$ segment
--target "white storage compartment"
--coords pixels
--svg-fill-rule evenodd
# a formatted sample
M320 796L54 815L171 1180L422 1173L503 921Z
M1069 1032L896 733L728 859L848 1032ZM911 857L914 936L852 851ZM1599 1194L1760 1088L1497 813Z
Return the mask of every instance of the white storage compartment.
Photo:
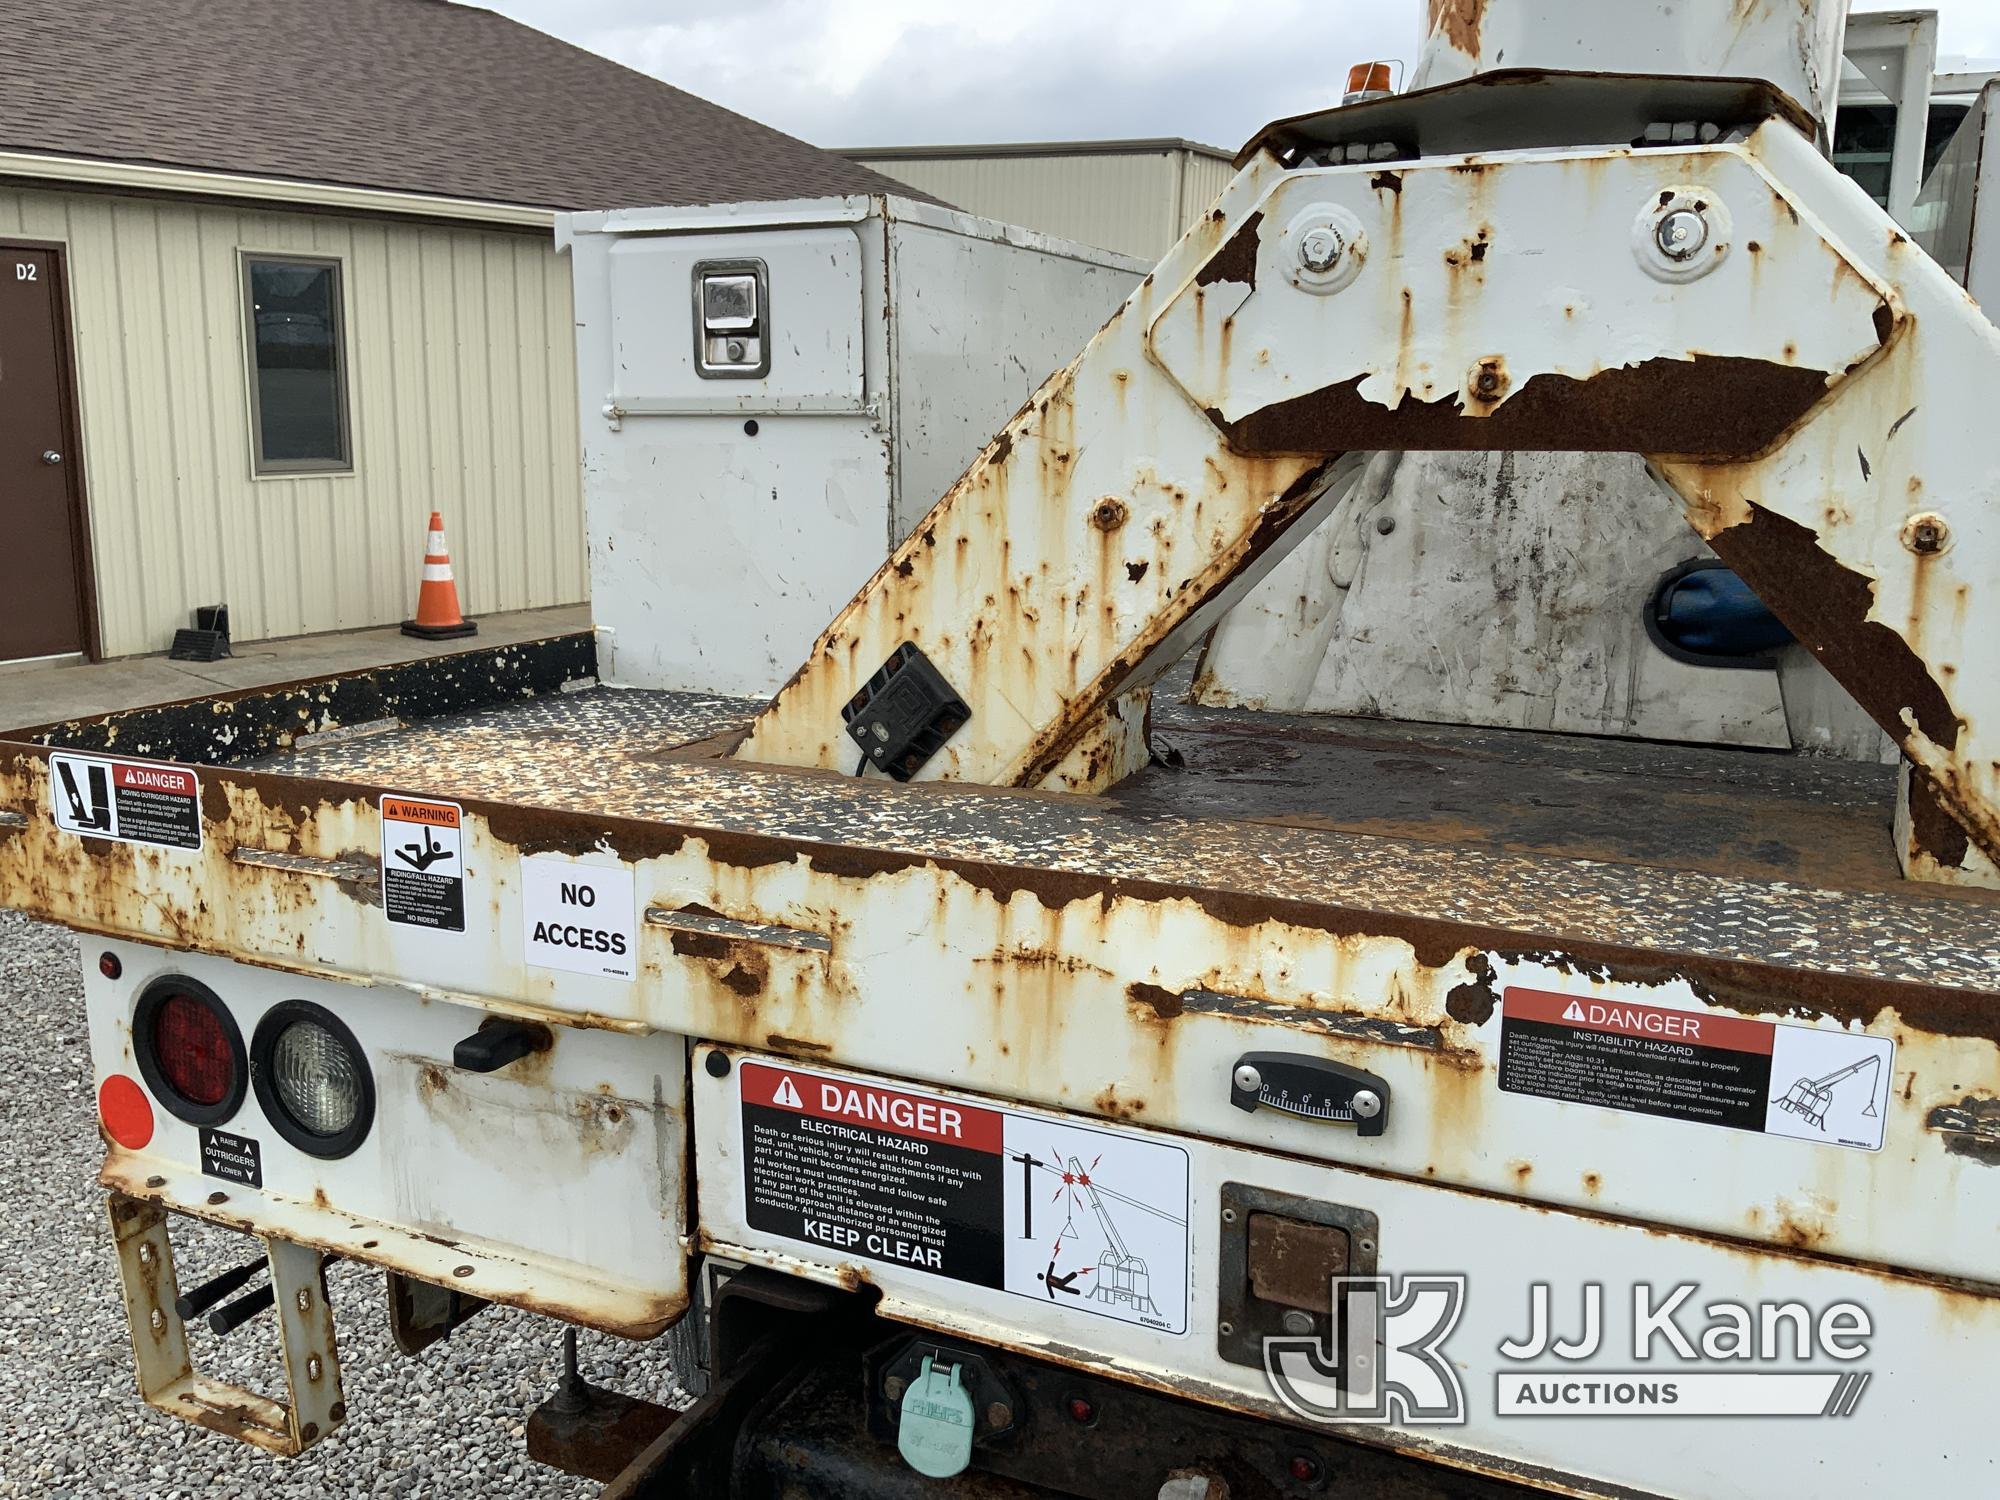
M691 209L645 209L558 216L557 241L573 258L592 598L603 679L618 685L769 695L804 659L815 637L1035 387L1079 350L1150 267L1131 259L906 199L853 197Z

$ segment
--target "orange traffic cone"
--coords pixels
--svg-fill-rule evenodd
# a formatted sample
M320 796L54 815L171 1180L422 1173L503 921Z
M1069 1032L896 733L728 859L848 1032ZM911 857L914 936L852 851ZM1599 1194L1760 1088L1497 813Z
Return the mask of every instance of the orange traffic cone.
M461 614L440 512L432 511L430 518L416 616L402 624L403 634L428 639L444 639L475 634L478 626Z

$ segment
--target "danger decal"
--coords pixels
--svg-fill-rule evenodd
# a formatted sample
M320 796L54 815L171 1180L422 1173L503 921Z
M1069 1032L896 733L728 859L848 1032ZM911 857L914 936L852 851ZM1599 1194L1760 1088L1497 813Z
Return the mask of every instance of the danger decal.
M1189 1287L1188 1160L1184 1149L1132 1132L1104 1130L788 1066L745 1061L738 1069L747 1219L752 1230L850 1257L859 1257L1052 1303L1078 1316L1106 1317L1175 1335L1186 1332Z
M129 843L192 850L202 847L199 780L191 770L157 764L55 752L49 762L51 805L57 827L74 834Z
M381 798L381 866L385 915L391 924L449 932L465 931L465 871L463 861L463 819L460 807L452 802L391 796Z
M1504 994L1499 1082L1503 1091L1872 1151L1881 1149L1894 1046L1887 1038L1510 986Z

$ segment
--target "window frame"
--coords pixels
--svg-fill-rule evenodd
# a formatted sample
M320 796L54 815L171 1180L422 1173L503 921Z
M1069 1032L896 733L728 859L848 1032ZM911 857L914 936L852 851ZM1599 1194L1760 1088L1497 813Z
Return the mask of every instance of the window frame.
M344 261L338 256L238 248L244 367L247 390L251 468L253 479L278 479L348 475L355 472L348 361ZM323 458L267 460L264 455L263 414L258 356L253 266L266 264L312 267L331 271L331 321L334 335L333 366L337 399L336 410L341 452L339 460Z

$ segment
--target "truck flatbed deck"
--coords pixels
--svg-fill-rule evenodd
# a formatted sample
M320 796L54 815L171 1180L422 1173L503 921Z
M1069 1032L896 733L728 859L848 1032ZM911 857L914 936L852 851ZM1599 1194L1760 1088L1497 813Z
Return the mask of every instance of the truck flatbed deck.
M1156 703L1153 741L1165 757L1099 797L883 781L750 765L717 758L762 706L753 699L598 687L393 726L248 761L244 769L557 812L901 856L982 862L1050 876L1132 881L1344 908L1425 923L1460 923L1529 939L1653 949L1666 956L1811 968L1815 981L1921 976L1942 989L2000 990L2000 893L1910 883L1899 876L1884 813L1893 798L1893 766L1525 732L1314 718Z

